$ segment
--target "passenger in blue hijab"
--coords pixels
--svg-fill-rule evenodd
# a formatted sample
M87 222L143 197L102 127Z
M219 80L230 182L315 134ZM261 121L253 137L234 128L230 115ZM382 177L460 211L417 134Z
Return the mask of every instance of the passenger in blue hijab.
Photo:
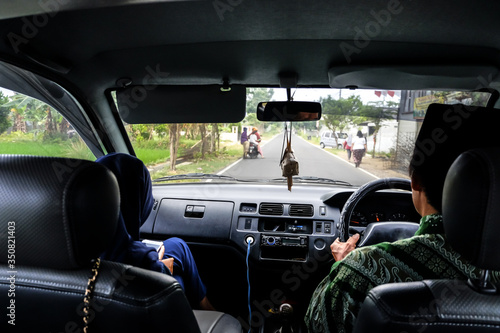
M140 241L140 227L144 224L151 212L154 202L150 173L141 160L131 155L120 153L112 153L95 160L104 165L113 172L118 181L120 192L120 219L114 239L110 247L101 255L102 259L123 263L171 275L180 283L192 305L207 310L214 310L206 296L206 289L199 276L196 264L187 244L179 238L170 238L163 242L163 247L159 252Z

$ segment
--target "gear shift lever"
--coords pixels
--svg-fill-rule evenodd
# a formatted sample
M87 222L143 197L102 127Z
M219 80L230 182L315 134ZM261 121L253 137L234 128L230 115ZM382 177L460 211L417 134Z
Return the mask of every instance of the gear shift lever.
M293 333L292 325L291 324L293 312L293 308L290 304L286 303L284 303L280 306L279 313L282 318L282 325L280 329L275 332L277 333Z

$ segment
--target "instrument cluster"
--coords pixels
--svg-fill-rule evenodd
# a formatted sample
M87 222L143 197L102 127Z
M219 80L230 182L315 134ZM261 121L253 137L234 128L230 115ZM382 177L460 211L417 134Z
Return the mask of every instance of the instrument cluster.
M399 221L409 221L416 222L414 216L410 217L408 213L400 211L389 211L391 212L378 211L366 212L364 211L357 210L352 213L350 224L351 226L360 227L365 227L374 222Z

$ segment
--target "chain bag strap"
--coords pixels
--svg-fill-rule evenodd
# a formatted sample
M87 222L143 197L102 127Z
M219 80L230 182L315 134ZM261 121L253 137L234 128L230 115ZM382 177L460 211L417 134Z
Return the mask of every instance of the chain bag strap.
M89 320L90 314L89 316L90 303L92 298L95 285L100 265L100 258L97 258L94 263L92 270L92 274L88 281L87 288L85 293L83 302L84 302L83 312L84 314L83 320L84 322L83 332L86 333L88 332Z

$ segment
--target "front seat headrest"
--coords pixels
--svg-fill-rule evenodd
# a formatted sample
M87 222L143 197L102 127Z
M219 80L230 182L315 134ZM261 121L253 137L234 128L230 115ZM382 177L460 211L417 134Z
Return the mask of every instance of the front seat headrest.
M455 250L477 267L489 270L500 270L500 251L497 250L500 243L500 148L481 148L466 151L457 158L448 171L443 192L443 220L446 238Z
M119 210L119 188L114 175L105 167L95 162L71 159L46 157L11 155L0 155L0 228L0 244L15 243L15 257L16 265L24 265L62 269L70 269L89 265L91 260L99 256L113 237L117 226ZM8 245L0 248L0 262L7 263Z
M428 108L416 141L409 169L420 175L425 175L423 186L428 189L427 193L429 201L438 211L442 211L442 193L447 172L450 166L460 154L468 150L483 147L486 142L492 146L500 146L497 139L497 125L500 121L500 110L492 108L458 104L449 105L445 104L431 104ZM479 138L473 135L480 132Z

